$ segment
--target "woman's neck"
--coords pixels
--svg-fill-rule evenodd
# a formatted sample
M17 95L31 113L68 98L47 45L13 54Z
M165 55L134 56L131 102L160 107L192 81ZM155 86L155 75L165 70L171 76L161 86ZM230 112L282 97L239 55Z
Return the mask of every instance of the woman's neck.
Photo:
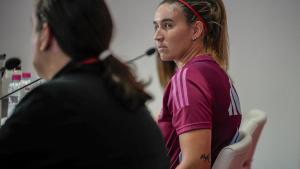
M179 69L180 69L187 63L192 59L195 57L202 56L200 55L205 55L207 53L203 48L198 46L197 47L193 47L193 46L188 50L187 50L183 56L178 59L175 59L174 61Z

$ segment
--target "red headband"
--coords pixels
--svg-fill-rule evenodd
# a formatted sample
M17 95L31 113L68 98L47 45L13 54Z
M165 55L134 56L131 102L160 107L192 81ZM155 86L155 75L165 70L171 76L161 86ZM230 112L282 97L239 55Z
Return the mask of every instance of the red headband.
M203 17L195 10L193 6L192 6L184 0L177 0L180 2L188 8L194 13L194 16L195 14L202 23L205 31L207 32L208 31L206 23Z

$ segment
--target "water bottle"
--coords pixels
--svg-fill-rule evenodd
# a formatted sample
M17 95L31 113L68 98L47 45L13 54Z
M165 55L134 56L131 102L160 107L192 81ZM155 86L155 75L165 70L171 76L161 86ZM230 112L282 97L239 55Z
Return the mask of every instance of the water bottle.
M20 84L21 88L22 87L30 83L31 83L31 73L29 72L23 72L22 74L22 78ZM22 98L32 89L31 86L29 86L25 87L25 88L21 90L21 96L20 100Z
M19 102L21 97L21 92L19 91L16 92L10 95L8 99L9 99L8 102L7 118L9 118L11 115L15 107ZM21 82L20 84L21 79L21 75L19 74L13 74L12 76L12 80L10 84L9 83L9 87L8 91L9 93L18 89L21 87Z

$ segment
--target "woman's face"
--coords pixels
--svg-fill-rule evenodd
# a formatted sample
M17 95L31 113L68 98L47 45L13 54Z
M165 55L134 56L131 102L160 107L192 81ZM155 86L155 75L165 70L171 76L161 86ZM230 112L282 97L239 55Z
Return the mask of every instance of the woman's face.
M155 14L154 21L154 27L155 29L154 38L157 50L160 56L163 61L180 60L185 54L188 50L191 45L192 41L193 31L191 27L187 22L184 14L181 8L177 3L171 4L166 3L159 6Z

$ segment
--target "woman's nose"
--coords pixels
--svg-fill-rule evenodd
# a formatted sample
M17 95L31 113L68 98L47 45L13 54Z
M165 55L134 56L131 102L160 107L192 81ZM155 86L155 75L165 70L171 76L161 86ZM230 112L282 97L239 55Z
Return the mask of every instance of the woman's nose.
M155 41L162 41L163 39L163 35L160 29L157 29L154 34L154 37L153 37Z

